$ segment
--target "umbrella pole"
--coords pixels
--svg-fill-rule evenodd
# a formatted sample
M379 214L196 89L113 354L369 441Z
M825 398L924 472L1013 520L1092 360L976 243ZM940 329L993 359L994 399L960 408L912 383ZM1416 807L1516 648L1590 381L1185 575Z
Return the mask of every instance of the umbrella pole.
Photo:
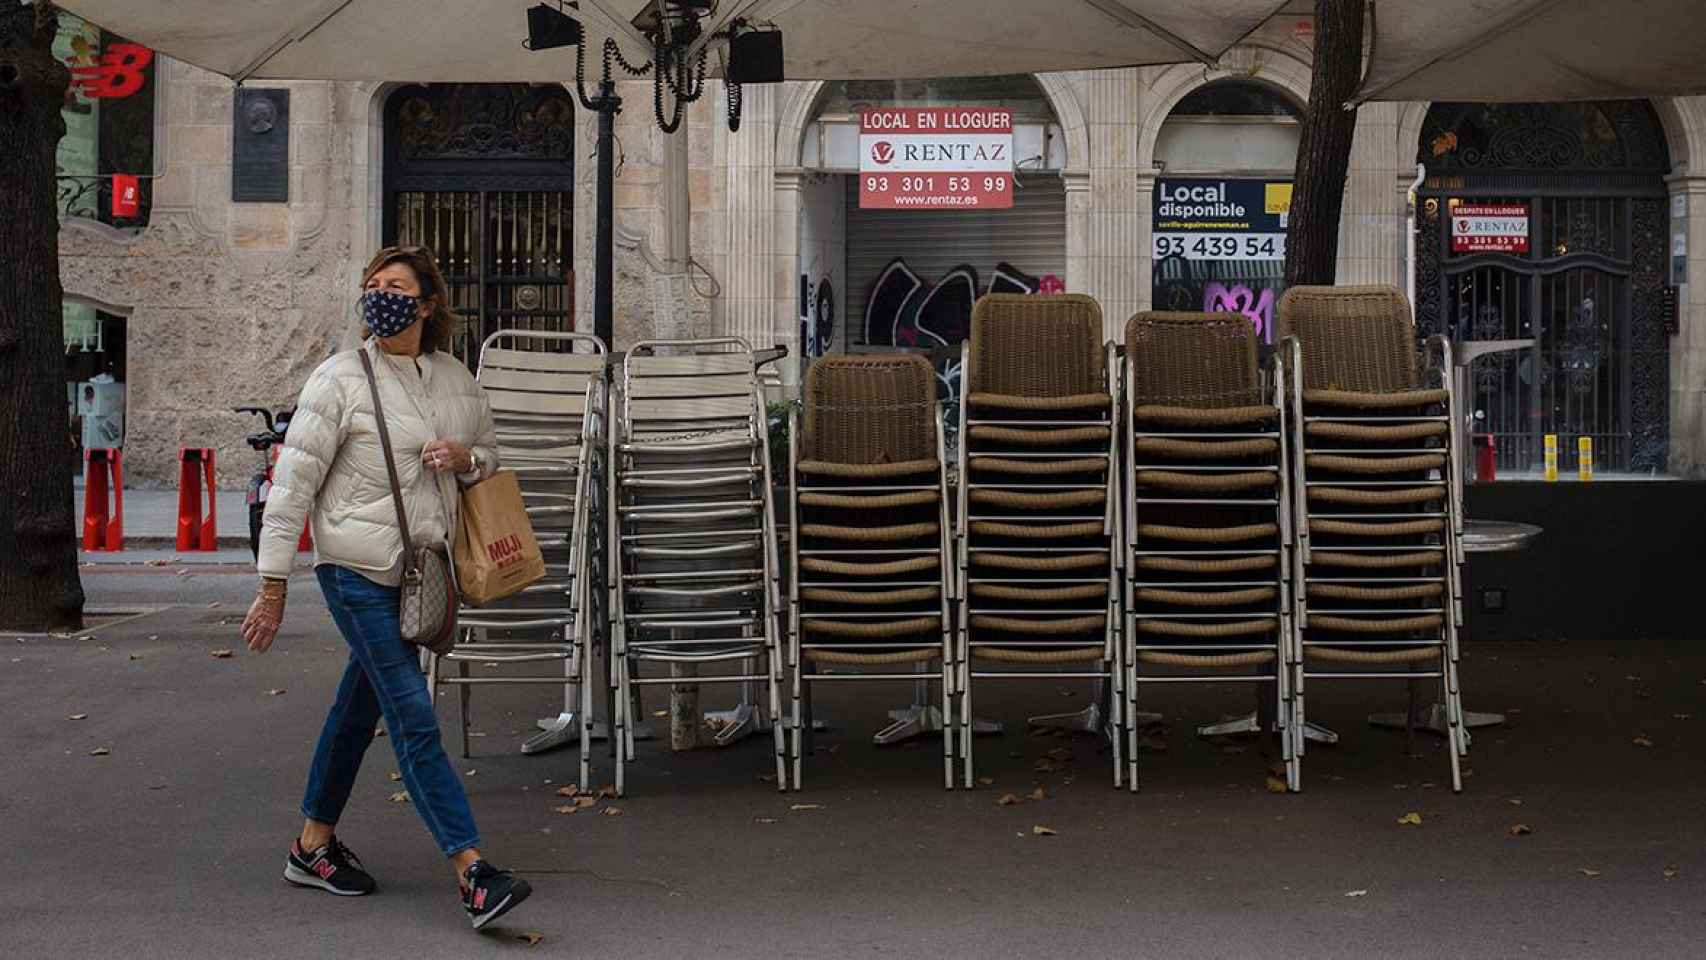
M614 120L621 107L621 99L616 95L614 82L607 79L600 84L600 93L592 105L598 114L597 137L597 188L594 312L594 332L611 351L615 349L613 330L613 230Z

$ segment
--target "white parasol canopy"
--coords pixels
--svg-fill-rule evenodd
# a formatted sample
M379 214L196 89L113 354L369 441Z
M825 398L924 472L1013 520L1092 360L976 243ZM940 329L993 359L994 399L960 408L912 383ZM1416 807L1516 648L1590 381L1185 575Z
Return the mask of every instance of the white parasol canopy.
M1371 22L1374 35L1368 73L1357 100L1544 101L1628 98L1706 93L1706 1L1691 0L1376 0Z
M773 22L784 34L785 72L788 79L918 78L985 75L1198 61L1211 62L1285 5L1277 0L745 0L716 0L713 23L738 14L757 22ZM560 81L573 74L575 49L525 50L526 10L540 0L61 0L58 5L76 15L173 57L236 79L287 79L449 81ZM603 37L616 36L632 60L648 51L626 24L648 4L640 0L580 0L577 16L587 31L588 76L598 75Z

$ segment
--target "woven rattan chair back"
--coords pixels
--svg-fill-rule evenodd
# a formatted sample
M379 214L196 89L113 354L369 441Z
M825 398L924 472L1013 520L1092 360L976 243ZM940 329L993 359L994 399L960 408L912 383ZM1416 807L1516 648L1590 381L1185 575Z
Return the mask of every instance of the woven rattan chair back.
M965 392L1027 397L1074 396L1107 392L1103 322L1100 307L1092 297L1079 294L1036 295L988 294L978 300L973 310L970 344L970 370L965 372Z
M851 464L876 464L935 459L936 374L930 363L919 355L828 355L815 360L807 372L801 418L801 459Z
M1150 311L1136 313L1128 323L1125 334L1126 354L1130 364L1132 400L1137 405L1154 405L1202 409L1253 406L1263 401L1253 324L1242 314Z
M1277 327L1280 338L1297 336L1302 346L1303 368L1301 387L1307 390L1337 390L1370 393L1387 393L1416 389L1419 383L1416 338L1408 304L1401 290L1385 285L1359 286L1299 286L1288 289L1278 304Z

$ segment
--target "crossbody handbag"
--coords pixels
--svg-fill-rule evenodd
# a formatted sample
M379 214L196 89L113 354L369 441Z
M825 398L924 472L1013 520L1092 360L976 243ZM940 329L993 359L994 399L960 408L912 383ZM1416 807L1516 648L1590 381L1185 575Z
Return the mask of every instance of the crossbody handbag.
M401 638L443 656L455 643L459 600L447 550L443 544L417 544L412 541L388 428L373 367L364 348L359 352L369 386L403 548L404 569L400 590L399 622Z

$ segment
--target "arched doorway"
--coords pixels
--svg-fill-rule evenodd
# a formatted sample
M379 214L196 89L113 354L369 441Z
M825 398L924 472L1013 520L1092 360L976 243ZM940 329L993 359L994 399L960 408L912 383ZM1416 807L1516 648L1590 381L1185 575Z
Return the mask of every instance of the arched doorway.
M387 244L419 244L433 249L464 322L452 349L473 366L479 342L501 328L568 331L574 329L573 202L574 103L571 95L558 85L497 84L405 85L392 93L385 106L383 238Z
M1244 78L1210 82L1190 92L1174 106L1156 135L1154 157L1156 176L1152 229L1152 303L1157 310L1240 312L1250 318L1262 339L1271 343L1274 310L1283 287L1285 236L1300 128L1301 106L1277 87Z
M1471 373L1471 397L1484 431L1496 435L1500 471L1538 470L1546 434L1558 436L1561 470L1574 470L1578 438L1591 437L1597 470L1662 473L1668 457L1667 173L1669 152L1658 119L1645 100L1550 104L1433 104L1423 124L1417 159L1428 168L1417 220L1417 320L1422 334L1446 333L1456 341L1535 339L1533 348L1478 359Z

